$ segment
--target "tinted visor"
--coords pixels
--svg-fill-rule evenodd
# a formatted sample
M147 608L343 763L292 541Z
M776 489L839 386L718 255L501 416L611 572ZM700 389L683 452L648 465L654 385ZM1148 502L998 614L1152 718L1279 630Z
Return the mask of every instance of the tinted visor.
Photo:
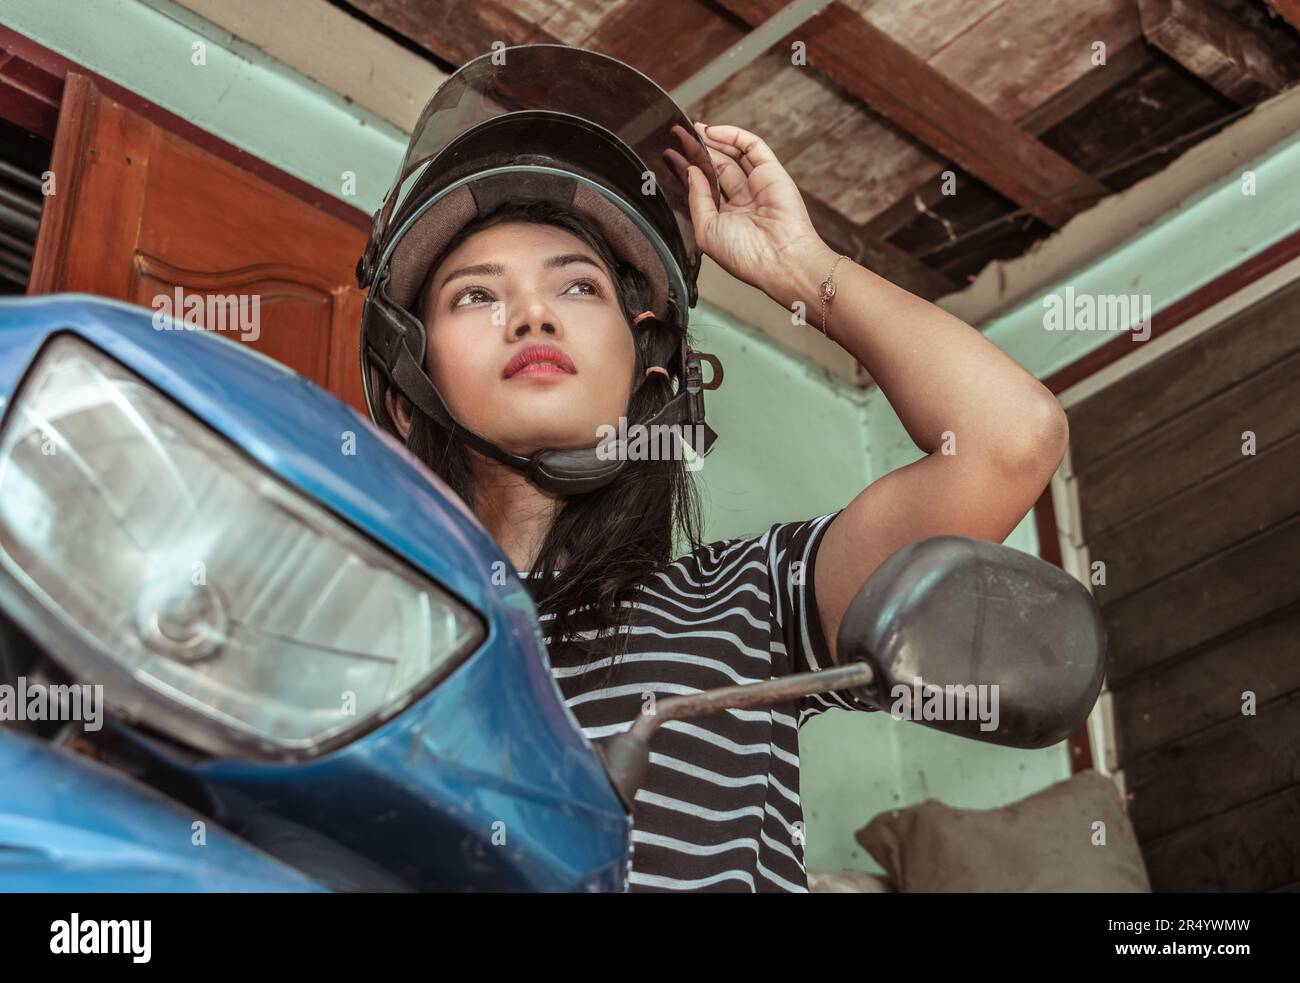
M695 163L709 178L715 203L720 199L712 161L688 118L656 83L623 62L598 53L563 45L539 44L503 48L471 60L441 84L417 120L397 181L389 192L374 229L375 242L386 242L393 217L402 215L413 188L423 195L475 167L463 151L479 142L474 133L497 129L487 123L518 114L509 129L517 153L553 157L556 166L571 165L577 172L596 177L644 215L678 257L692 288L700 259L687 202L685 164ZM574 128L555 125L558 113L590 131L591 141L573 139ZM425 167L451 147L459 151L434 169ZM484 154L483 167L500 166L498 153ZM622 152L611 153L610 142L622 145ZM645 171L653 175L652 193Z

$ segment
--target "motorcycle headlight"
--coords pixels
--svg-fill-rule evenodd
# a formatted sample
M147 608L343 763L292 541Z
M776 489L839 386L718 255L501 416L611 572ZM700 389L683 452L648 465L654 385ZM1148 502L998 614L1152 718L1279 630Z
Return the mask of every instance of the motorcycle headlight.
M292 757L318 753L387 718L419 696L485 637L483 622L457 599L264 470L147 383L93 347L69 334L48 343L9 410L0 441L0 564L39 604L80 632L87 645L50 653L80 682L103 683L109 704L173 737L216 755L249 751Z

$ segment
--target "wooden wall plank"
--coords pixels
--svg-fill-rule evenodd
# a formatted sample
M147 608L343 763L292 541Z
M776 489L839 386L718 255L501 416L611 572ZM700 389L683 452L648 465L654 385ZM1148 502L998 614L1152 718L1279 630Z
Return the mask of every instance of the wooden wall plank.
M1296 327L1300 314L1300 279L1231 316L1227 320L1070 409L1072 463L1076 473L1091 469L1105 456L1166 420L1183 413L1194 405L1300 350L1300 331Z
M1206 557L1212 556L1300 512L1300 431L1252 457L1243 457L1224 470L1126 521L1088 539L1089 563L1104 562L1105 584L1094 584L1094 595L1103 608Z
M1102 609L1110 641L1107 674L1112 691L1129 684L1131 676L1300 600L1300 517L1296 517L1224 552L1208 558L1151 587Z
M1243 460L1243 432L1255 433L1256 452L1280 443L1300 429L1300 350L1267 369L1241 381L1124 445L1097 465L1077 473L1084 535L1089 539Z
M1124 770L1130 818L1141 840L1148 842L1257 799L1285 790L1300 782L1300 691L1287 697L1258 707L1257 716L1242 716L1163 747L1129 763Z
M1154 892L1253 892L1300 889L1300 786L1293 785L1285 790L1241 806L1184 829L1144 848L1144 858Z
M1300 689L1300 606L1293 606L1240 631L1192 657L1150 674L1141 684L1123 688L1113 694L1117 737L1120 766L1162 745L1175 742L1217 724L1240 718L1244 692L1253 692L1257 707Z

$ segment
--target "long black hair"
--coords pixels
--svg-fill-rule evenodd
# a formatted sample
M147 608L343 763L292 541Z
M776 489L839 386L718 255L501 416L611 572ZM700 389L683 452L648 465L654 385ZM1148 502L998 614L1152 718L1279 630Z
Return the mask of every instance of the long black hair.
M626 604L644 582L682 550L699 548L701 523L698 493L683 460L629 460L614 481L592 492L565 497L525 582L540 613L548 645L560 641L576 644L592 658L613 654L610 670L626 647L625 627L631 614ZM650 305L649 280L636 268L620 261L590 221L573 209L552 201L530 200L505 203L463 227L431 265L431 273L453 249L474 233L503 222L528 222L552 226L571 233L591 247L611 274L622 312L647 365L660 365L681 380L680 338L670 326L652 316L633 326L632 318ZM406 446L473 508L476 499L465 444L415 410ZM672 382L655 372L634 389L626 415L629 426L645 422L674 395ZM594 645L577 634L593 629L602 640Z

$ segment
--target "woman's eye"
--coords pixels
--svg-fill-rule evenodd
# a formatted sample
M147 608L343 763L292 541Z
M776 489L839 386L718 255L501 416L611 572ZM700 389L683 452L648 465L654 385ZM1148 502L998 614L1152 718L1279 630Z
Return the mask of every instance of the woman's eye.
M599 286L595 281L585 279L576 281L566 288L566 292L572 291L576 287L588 287L590 292L588 295L600 296L601 292Z
M485 299L489 296L485 289L478 287L470 287L460 292L453 300L452 306L470 306L466 302L467 298L472 298L476 296ZM479 302L470 300L470 304Z

